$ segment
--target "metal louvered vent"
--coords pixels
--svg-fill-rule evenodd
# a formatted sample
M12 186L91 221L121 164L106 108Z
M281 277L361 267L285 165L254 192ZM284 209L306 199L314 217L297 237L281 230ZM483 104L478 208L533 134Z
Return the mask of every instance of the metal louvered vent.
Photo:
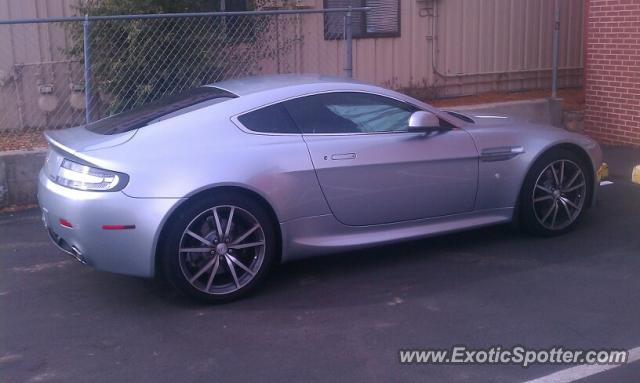
M360 12L354 12L352 15L352 38L400 37L400 0L324 0L324 8L366 7L372 8L368 13ZM334 18L345 16L340 14L325 14L325 39L330 40L343 38L344 30L338 28L344 24Z
M366 30L367 34L379 34L394 35L399 33L399 0L366 0L366 6L373 9L366 15Z

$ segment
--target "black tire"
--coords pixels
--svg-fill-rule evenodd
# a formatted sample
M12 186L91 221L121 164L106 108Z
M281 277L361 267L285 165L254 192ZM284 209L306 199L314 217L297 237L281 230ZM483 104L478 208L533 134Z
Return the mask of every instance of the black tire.
M178 290L188 296L207 303L222 303L236 300L249 294L256 290L265 279L277 258L277 253L279 248L274 224L266 210L258 203L252 199L242 194L223 192L200 198L190 202L174 216L167 231L167 236L160 254L164 273L169 282ZM264 240L264 253L261 263L250 281L233 291L226 293L205 292L192 284L183 271L185 261L179 250L185 231L193 220L215 207L225 208L231 206L236 207L236 211L243 211L250 214L260 225ZM231 271L224 261L224 257L220 256L220 271L226 271L231 279ZM213 256L203 252L203 256ZM234 266L240 273L244 271ZM233 280L237 279L234 273Z
M532 167L526 177L521 191L519 203L519 215L521 226L528 233L545 237L561 235L574 229L583 217L591 199L593 184L593 176L588 166L580 156L571 150L563 149L553 149L540 157ZM554 193L560 193L560 195L548 193L535 185L549 180L550 165L555 164L553 168L558 174L563 163L567 167L573 168L574 164L583 173L584 190L580 189L565 194L561 189L568 191L571 187L565 188L556 185L552 188ZM557 215L567 217L566 226L558 225L555 229L550 222L553 216L543 219L554 208L551 204L556 204L556 210L560 206ZM580 207L579 210L569 206L564 201L570 198L576 198L572 203ZM549 197L549 201L541 201L534 203L534 196L538 200ZM541 197L533 193L543 193ZM568 184L570 178L563 183ZM576 182L573 187L580 185ZM560 177L556 173L553 177ZM539 206L546 203L548 206ZM545 198L545 193L550 196ZM545 185L540 186L546 189Z

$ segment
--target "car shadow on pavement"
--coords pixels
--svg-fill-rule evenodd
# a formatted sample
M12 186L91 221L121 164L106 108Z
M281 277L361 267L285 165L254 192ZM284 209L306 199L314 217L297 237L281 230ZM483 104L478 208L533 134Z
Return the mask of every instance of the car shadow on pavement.
M622 251L633 244L623 240L631 235L640 209L640 199L633 199L639 188L631 183L619 183L616 187L603 190L597 206L589 211L573 231L561 236L549 238L534 237L524 233L511 225L501 225L391 245L294 261L276 267L262 288L250 297L224 306L238 310L283 310L366 305L394 305L397 301L423 300L441 293L480 283L488 279L503 278L511 274L529 272L546 266L564 264L586 265L601 262L601 258L614 255L618 249ZM185 304L186 298L171 295L171 302L181 305Z
M443 291L455 289L489 278L498 278L508 274L526 271L553 263L568 261L576 257L590 256L588 252L574 253L565 249L564 243L573 236L582 236L576 232L568 234L565 238L539 238L526 235L509 225L501 225L437 237L299 260L276 266L263 286L252 295L242 300L222 305L235 310L292 310L379 304L392 306L398 303L413 299L423 299ZM177 293L166 283L155 281L150 292L161 300L179 307L194 307L203 305ZM577 230L585 230L589 223L587 218Z
M465 232L354 251L345 252L303 259L275 266L270 275L261 288L247 298L220 306L251 310L327 306L357 305L375 303L386 303L398 288L405 291L414 290L432 291L441 290L451 283L456 284L463 283L464 270L457 270L458 277L442 275L443 268L459 267L463 269L465 265L487 263L482 250L500 243L504 244L519 240L524 236L508 224ZM158 277L150 282L140 279L109 275L113 277L125 279L136 285L147 283L145 290L157 298L177 307L198 307L204 304L177 293L169 283ZM505 259L505 267L519 262L513 259ZM472 275L466 276L473 279Z

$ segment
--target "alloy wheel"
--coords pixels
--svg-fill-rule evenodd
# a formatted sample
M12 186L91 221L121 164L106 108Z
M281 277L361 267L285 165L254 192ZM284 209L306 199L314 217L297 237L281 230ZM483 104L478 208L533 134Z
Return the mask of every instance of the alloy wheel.
M578 219L583 209L587 190L586 178L580 166L571 160L562 159L553 162L546 167L537 178L532 195L533 206L536 218L540 224L549 230L557 231L565 229Z
M264 231L258 221L251 213L237 206L224 205L214 207L201 212L188 224L181 237L178 252L180 268L185 278L193 287L207 294L221 295L233 293L251 282L259 271L264 261L266 244Z

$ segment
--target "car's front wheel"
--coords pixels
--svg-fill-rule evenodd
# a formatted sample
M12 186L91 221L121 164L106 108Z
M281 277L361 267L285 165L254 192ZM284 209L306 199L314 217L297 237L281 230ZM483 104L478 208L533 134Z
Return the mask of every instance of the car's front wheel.
M558 235L571 230L582 217L587 206L591 191L591 178L588 172L588 168L580 157L572 151L558 149L545 154L534 164L526 178L522 191L520 203L522 221L525 229L534 234L546 236Z
M262 206L253 200L242 195L219 194L197 200L186 207L173 220L163 252L163 261L166 275L175 287L190 296L212 303L224 302L240 298L255 289L266 276L275 258L277 249L275 231L268 214Z

